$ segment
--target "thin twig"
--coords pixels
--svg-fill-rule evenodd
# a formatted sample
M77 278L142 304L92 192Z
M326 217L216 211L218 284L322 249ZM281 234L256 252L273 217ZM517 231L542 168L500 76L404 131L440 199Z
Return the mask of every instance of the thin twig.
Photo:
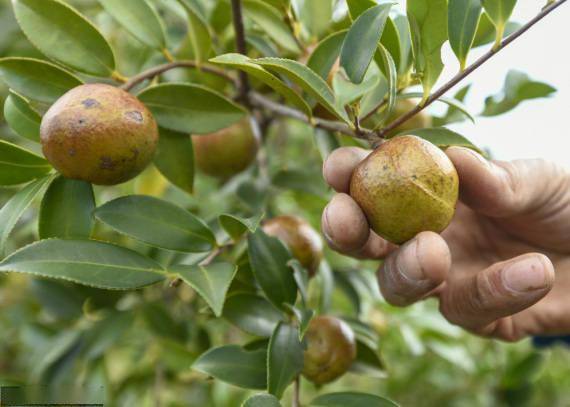
M187 60L177 61L157 66L149 69L133 77L121 87L124 90L128 91L148 79L151 79L170 70L177 68L189 68L196 69L216 75L235 84L237 80L222 70L214 66L207 64L200 64L195 61Z
M208 256L198 263L198 266L205 267L211 264L214 259L228 246L222 245L213 250ZM176 278L170 282L170 287L178 287L182 283L182 279L180 278Z
M300 378L301 377L297 376L294 382L293 397L292 403L292 407L301 407L300 398Z
M375 133L378 138L383 138L392 131L412 118L433 103L495 55L525 33L537 23L568 0L558 0L545 8L536 16L518 30L503 40L497 48L493 48L482 56L471 65L454 77L448 82L426 99L424 103L417 106L407 113L398 118L382 129Z
M243 21L242 4L242 0L231 0L232 8L233 24L235 32L235 37L236 49L238 53L245 55L247 54L247 48L245 34L245 30ZM248 97L250 86L248 77L245 72L240 70L239 73L239 99L247 105L249 104Z

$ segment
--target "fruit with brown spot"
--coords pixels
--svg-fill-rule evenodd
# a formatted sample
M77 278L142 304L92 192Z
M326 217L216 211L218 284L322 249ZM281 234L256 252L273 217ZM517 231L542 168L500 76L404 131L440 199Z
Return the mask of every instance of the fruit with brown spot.
M400 244L411 239L423 231L441 232L448 226L454 214L458 196L459 181L455 167L443 151L434 145L416 136L398 136L383 143L358 166L352 175L350 187L350 194L363 210L372 229L381 236L393 243Z
M347 372L356 358L356 344L355 335L351 327L343 321L337 318L329 316L318 316L311 321L305 336L306 348L304 352L304 368L302 373L306 378L316 384L322 385L333 381Z
M50 163L66 178L83 180L100 185L113 185L122 183L135 177L151 162L158 142L158 128L155 120L150 112L138 99L121 89L105 84L90 84L79 86L69 91L54 103L43 117L41 125L41 143L44 154Z
M205 135L196 135L192 136L197 167L201 172L214 177L222 179L227 179L238 174L248 168L255 160L258 149L258 142L253 132L248 118L241 121L229 127L213 133Z
M271 236L279 238L289 249L291 253L309 273L311 277L315 275L323 256L323 245L322 240L319 234L308 222L301 218L294 216L285 215L273 218L269 220L262 226L265 233Z

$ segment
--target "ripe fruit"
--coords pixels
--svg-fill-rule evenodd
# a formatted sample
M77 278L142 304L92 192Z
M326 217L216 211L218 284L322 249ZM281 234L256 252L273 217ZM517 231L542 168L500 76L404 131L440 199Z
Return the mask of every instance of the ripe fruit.
M351 327L340 319L329 316L318 316L311 321L305 336L305 340L307 346L304 352L304 364L303 375L309 380L317 384L326 384L336 379L346 373L356 358L356 344L355 335Z
M415 136L399 136L384 143L365 159L353 173L350 186L350 194L364 211L372 229L381 236L394 243L399 244L406 242L422 231L440 232L447 227L453 217L458 196L459 185L457 172L450 160L440 149L428 142Z
M138 175L152 160L158 140L158 127L150 111L132 95L118 88L104 84L89 84L79 86L69 91L54 103L43 118L41 125L41 141L44 154L48 160L64 177L82 180L101 185L115 185L126 181Z
M266 234L279 238L288 247L292 254L308 271L310 276L314 276L323 257L323 244L319 234L310 224L303 219L293 216L279 216L269 220L263 225L263 229Z
M255 160L258 149L258 142L252 130L248 119L245 119L240 122L214 133L206 135L196 135L192 137L194 148L197 167L204 173L211 176L223 179L229 178L243 171Z
M402 124L391 132L390 135L396 135L411 130L432 127L432 118L423 111L414 116L409 120ZM385 124L389 124L398 118L407 113L411 110L416 107L418 101L410 99L403 99L397 101L396 105L391 115L385 122ZM375 115L363 123L365 127L372 128L376 127L377 121L379 116Z

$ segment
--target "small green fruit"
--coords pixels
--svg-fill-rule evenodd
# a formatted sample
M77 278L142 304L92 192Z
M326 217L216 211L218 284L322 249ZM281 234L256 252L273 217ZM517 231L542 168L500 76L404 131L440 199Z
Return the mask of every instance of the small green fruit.
M395 129L390 132L390 136L404 133L411 130L432 127L432 117L422 111ZM407 99L401 99L403 100L398 100L392 113L388 119L384 122L386 125L392 123L392 122L415 108L417 104L417 100ZM380 114L376 114L363 123L364 127L374 128L379 124L378 119L380 118Z
M44 154L50 163L66 178L77 179L101 185L113 185L122 183L135 177L151 162L158 142L158 127L150 111L132 95L118 88L104 84L89 84L79 86L69 91L54 103L42 119L41 128L41 141Z
M223 179L227 179L238 174L248 168L254 161L256 157L258 149L258 142L252 130L248 119L245 119L240 122L214 133L206 135L196 135L192 136L197 167L204 173L211 176Z
M340 319L329 316L318 316L311 321L305 336L306 346L304 353L304 364L303 375L309 380L316 384L322 385L335 380L347 372L356 358L356 344L355 335L351 327Z
M448 226L454 214L458 196L459 183L456 169L444 152L432 144L416 136L399 136L384 143L372 153L357 167L352 176L350 187L350 194L363 210L373 230L386 239L397 244L404 243L423 231L441 232Z
M271 236L279 238L289 249L294 257L306 268L310 276L314 276L323 257L323 244L319 234L307 221L298 217L285 215L273 218L269 220L262 226L265 233Z

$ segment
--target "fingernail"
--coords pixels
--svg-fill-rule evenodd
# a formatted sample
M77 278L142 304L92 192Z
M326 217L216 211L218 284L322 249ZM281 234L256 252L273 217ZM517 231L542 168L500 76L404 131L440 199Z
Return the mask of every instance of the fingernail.
M407 243L401 248L395 262L399 273L411 281L417 282L425 279L425 278L418 255L418 240L417 238Z
M503 274L504 283L507 288L515 292L521 293L525 293L543 289L549 285L549 280L543 262L537 256L532 256L511 264L504 269Z

